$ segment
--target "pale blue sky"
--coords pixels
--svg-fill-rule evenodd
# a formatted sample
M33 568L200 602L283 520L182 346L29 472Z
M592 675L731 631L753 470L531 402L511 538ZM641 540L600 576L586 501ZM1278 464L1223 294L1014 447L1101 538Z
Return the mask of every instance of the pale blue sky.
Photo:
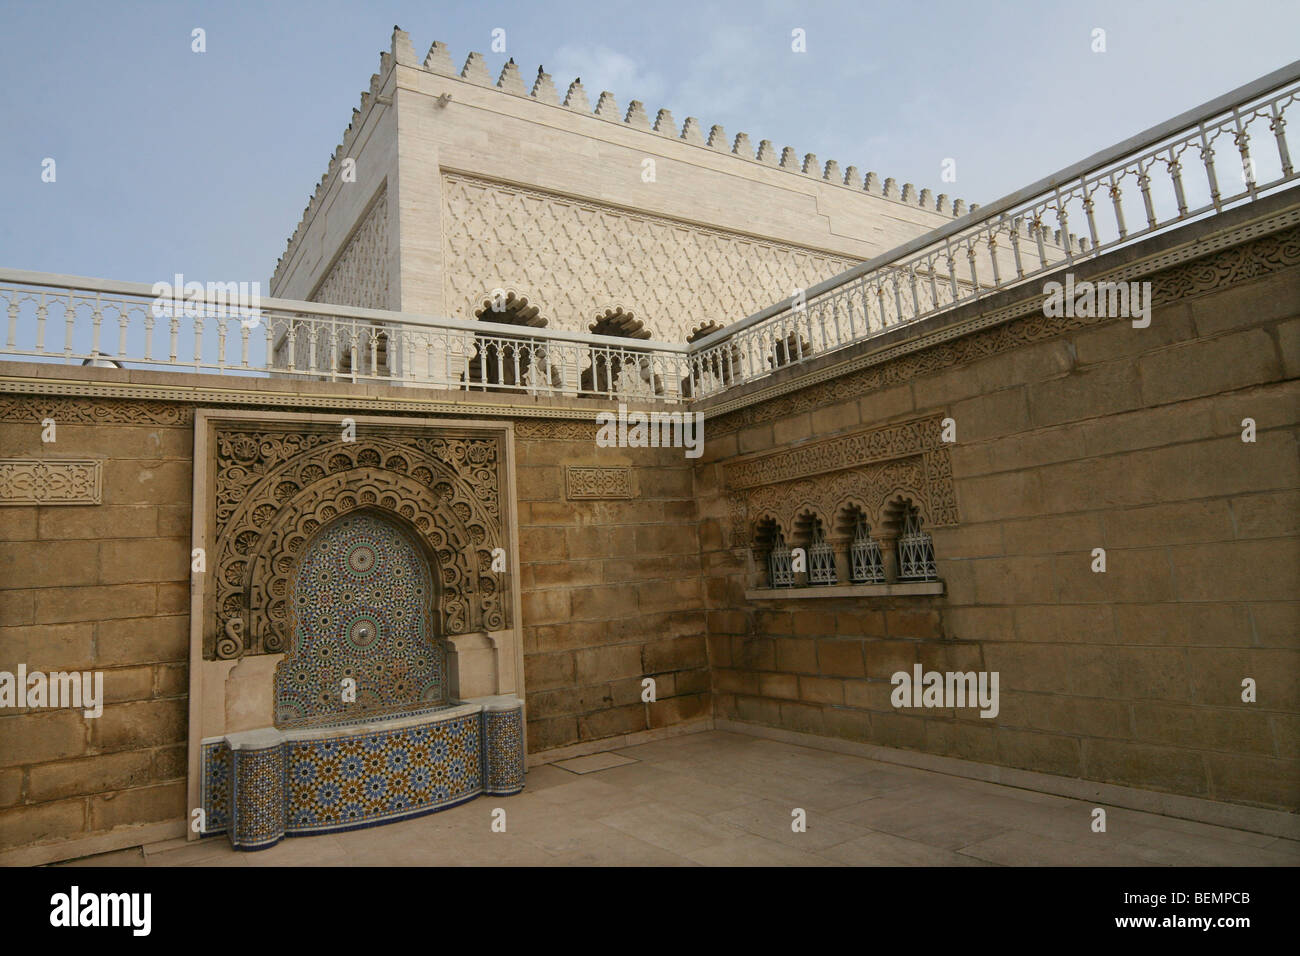
M458 68L471 49L485 53L493 76L512 55L529 81L543 63L562 92L578 73L593 102L602 89L612 89L622 110L632 99L711 125L806 152L977 202L989 201L1300 56L1300 4L1296 0L1019 2L702 2L441 3L417 0L384 3L4 2L0 6L0 266L152 283L178 272L197 280L266 282L397 23L409 32L420 57L435 38L447 43ZM957 160L957 184L940 183L940 166L946 156ZM807 31L807 54L793 54L789 37L796 26ZM507 53L490 53L491 31L506 29ZM207 53L190 52L194 27L207 30ZM57 161L57 183L40 181L45 156ZM1091 32L1106 29L1107 53L1092 53Z

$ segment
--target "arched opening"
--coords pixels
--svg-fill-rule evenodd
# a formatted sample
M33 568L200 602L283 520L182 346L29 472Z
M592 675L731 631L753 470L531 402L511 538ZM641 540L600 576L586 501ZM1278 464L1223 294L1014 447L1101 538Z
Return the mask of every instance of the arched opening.
M766 359L773 370L804 360L812 354L812 347L808 340L797 331L792 330L783 337L778 337L771 340L771 347Z
M467 364L466 378L471 387L496 391L516 391L533 386L538 375L545 384L547 377L547 364L544 346L525 337L487 331L475 336L474 351ZM482 322L533 328L545 328L549 320L540 316L538 307L530 305L528 298L499 288L491 296L484 298L474 310L475 319ZM560 386L556 374L551 372L552 386Z
M610 397L662 396L664 392L661 376L654 372L649 352L612 343L608 346L594 345L590 348L591 364L581 375L580 388L582 394ZM598 313L588 327L591 334L617 339L648 340L652 334L632 313L617 305Z
M923 530L923 519L919 509L910 498L898 496L885 507L885 526L896 539L897 581L936 581L938 577L933 546L930 534Z
M863 509L855 504L851 504L841 512L841 517L836 529L849 535L848 555L849 581L854 584L883 584L887 581L883 554L880 544L873 535L871 526Z
M443 705L448 701L445 656L435 611L436 585L425 550L415 536L392 517L375 509L344 514L319 530L303 550L291 579L289 601L292 623L291 647L275 672L275 725L289 727L361 719Z
M808 585L832 585L837 583L838 577L833 548L827 539L824 525L821 518L808 509L797 515L795 529L795 538L799 546L805 549L807 565L806 570L806 581Z
M754 555L765 571L760 574L769 588L795 587L795 573L793 569L792 553L783 530L775 519L769 517L759 521L756 527L754 542Z
M681 381L682 396L691 398L705 396L730 386L740 368L741 354L739 347L732 343L720 349L710 349L707 355L692 356L689 375ZM695 329L686 339L687 344L692 344L720 330L725 327L711 319Z

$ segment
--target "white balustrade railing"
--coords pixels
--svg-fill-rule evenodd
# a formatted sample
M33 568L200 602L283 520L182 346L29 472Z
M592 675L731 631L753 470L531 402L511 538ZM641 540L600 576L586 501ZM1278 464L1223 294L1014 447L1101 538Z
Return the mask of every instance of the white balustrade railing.
M100 364L317 380L420 385L474 391L685 402L714 395L793 365L930 317L1141 239L1277 191L1297 180L1287 134L1286 112L1300 97L1299 60L813 287L687 345L270 298L259 300L255 314L242 311L208 289L177 302L158 298L154 286L0 268L0 308L8 322L0 355L40 360Z
M1297 178L1286 131L1286 112L1300 97L1299 61L1131 138L900 247L694 342L690 358L693 397L705 397L769 375L774 371L921 320L1152 235L1279 190Z
M12 357L86 364L118 363L132 367L328 381L420 385L464 390L672 402L682 401L687 370L688 345L603 336L280 299L260 299L254 309L195 293L178 303L155 295L151 285L0 269L0 311L8 320L1 354Z

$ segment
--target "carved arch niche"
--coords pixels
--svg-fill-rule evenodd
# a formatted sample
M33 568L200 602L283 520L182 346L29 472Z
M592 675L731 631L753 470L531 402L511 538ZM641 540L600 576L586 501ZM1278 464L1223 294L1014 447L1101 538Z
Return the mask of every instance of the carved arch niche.
M311 539L337 519L358 512L388 515L417 539L435 576L431 627L447 644L447 687L454 697L523 693L522 641L518 632L519 598L513 570L518 564L513 475L513 425L449 421L432 424L407 419L354 416L355 435L344 441L343 415L201 410L196 416L193 548L204 550L206 569L195 575L191 609L191 727L207 736L265 724L274 695L271 683L275 665L291 647L293 616L289 605L296 568ZM505 555L505 572L492 571L495 555Z
M724 465L724 479L729 505L732 548L751 552L749 586L764 587L766 563L780 535L788 546L808 545L806 527L814 517L820 524L836 556L838 581L848 581L847 555L856 517L860 515L888 552L900 529L900 502L915 510L930 527L954 527L959 521L948 446L941 441L942 417L927 417L881 426L777 451L744 456Z

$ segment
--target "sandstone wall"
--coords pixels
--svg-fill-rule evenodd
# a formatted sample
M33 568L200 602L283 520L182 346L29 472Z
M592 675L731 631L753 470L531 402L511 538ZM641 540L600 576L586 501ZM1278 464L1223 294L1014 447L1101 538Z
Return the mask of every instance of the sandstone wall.
M183 835L186 817L193 403L34 395L0 396L0 457L19 459L100 459L104 465L101 505L0 506L0 671L103 670L106 703L101 717L90 719L73 709L0 710L0 851L77 840L82 853ZM592 422L520 419L516 444L529 753L712 718L691 463L679 449L598 448ZM185 383L225 388L231 383L218 377L8 365L16 376L65 375L69 394L95 381L118 390L131 377L154 387ZM447 400L447 393L307 384L308 391L333 394L332 403L355 412L358 397ZM42 418L57 422L57 442L41 442ZM642 680L656 679L656 702L642 702ZM304 386L265 383L292 396ZM568 477L570 465L601 471Z
M0 670L14 673L21 662L31 671L103 671L105 703L101 717L87 720L79 709L0 710L0 852L16 846L82 837L121 827L162 826L151 831L152 840L182 834L185 811L186 746L189 638L189 545L192 484L192 429L186 416L173 407L86 400L9 396L0 398L0 455L10 458L103 459L102 505L0 506ZM57 422L56 442L43 444L41 419L49 415Z
M1044 320L1042 313L711 421L700 486L710 652L718 717L1180 794L1293 810L1299 801L1300 547L1300 430L1300 278L1295 230L1152 276L1158 302L1149 329L1134 329L1127 320ZM958 436L950 451L960 522L933 533L943 597L745 601L746 553L731 548L724 466L744 455L932 415L952 416ZM975 710L894 709L889 676L918 664L931 671L999 671L1002 701L997 719L980 718ZM1249 676L1258 683L1258 703L1243 703L1241 681ZM1092 548L1106 548L1107 573L1092 573ZM1257 422L1258 441L1242 442L1243 418Z
M518 431L523 611L529 752L710 718L711 714L692 464L679 449L602 448L595 444L595 427L584 422L519 422ZM594 500L568 497L565 471L571 467L625 468L631 497ZM656 702L642 703L642 678L656 679Z

